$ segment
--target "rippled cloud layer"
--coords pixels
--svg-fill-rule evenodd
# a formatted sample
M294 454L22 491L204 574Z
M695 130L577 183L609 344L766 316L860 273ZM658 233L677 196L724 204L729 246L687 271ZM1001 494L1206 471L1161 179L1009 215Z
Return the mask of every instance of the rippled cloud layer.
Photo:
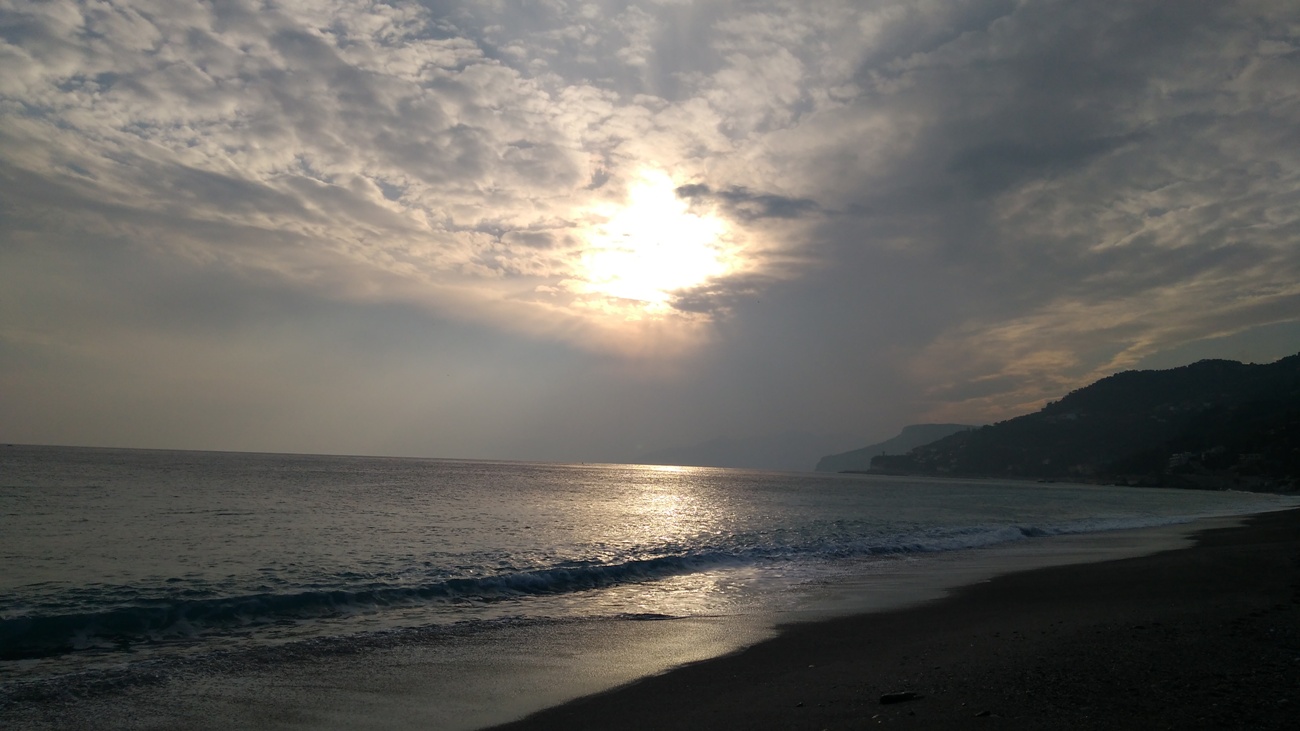
M295 312L402 310L468 331L455 372L495 358L481 343L493 336L558 352L554 368L601 368L605 358L659 361L653 386L683 395L641 405L655 435L707 408L701 429L784 428L885 429L887 420L1006 418L1112 371L1189 354L1268 358L1294 351L1300 292L1300 12L1290 2L953 0L942 2L582 2L514 0L491 2L0 0L0 295L4 377L15 389L58 391L58 381L31 376L46 365L74 380L98 362L129 372L133 357L197 352L257 352ZM293 328L295 364L340 347L309 317ZM265 366L242 360L240 386L214 375L222 389L268 389ZM626 362L588 385L626 393ZM332 392L374 366L358 359L330 380ZM538 363L502 379L553 386ZM477 404L508 396L482 385ZM38 415L39 395L13 406ZM598 409L580 418L609 431ZM386 344L397 362L418 355ZM485 424L468 451L497 431ZM1213 352L1219 340L1242 352Z

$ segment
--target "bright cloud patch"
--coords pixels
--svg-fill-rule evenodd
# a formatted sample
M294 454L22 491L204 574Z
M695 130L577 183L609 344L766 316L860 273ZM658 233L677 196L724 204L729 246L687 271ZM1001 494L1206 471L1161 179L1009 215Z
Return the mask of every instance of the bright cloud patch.
M727 251L727 225L712 213L700 214L689 211L687 202L676 196L674 182L663 172L646 172L630 187L627 203L617 207L602 207L608 219L584 235L587 246L580 259L579 280L570 285L578 292L624 301L622 306L634 316L666 312L675 293L726 275L734 267L729 262L735 255Z
M285 2L266 9L256 4L57 2L0 4L6 26L17 30L0 41L8 72L0 86L0 161L11 179L40 180L41 186L11 186L16 209L33 223L58 217L89 241L121 236L154 249L260 278L267 273L332 297L405 300L503 327L557 334L597 349L611 318L682 319L673 307L674 292L723 278L738 269L722 218L687 211L665 174L639 171L663 166L693 177L706 167L699 155L732 146L716 129L720 112L689 93L677 100L616 92L617 80L562 76L545 60L577 59L566 48L577 31L617 47L631 28L641 37L654 30L653 19L541 13L547 32L509 28L487 14L436 16L418 3ZM625 67L630 75L645 62L638 55ZM685 318L696 322L714 315L694 311Z

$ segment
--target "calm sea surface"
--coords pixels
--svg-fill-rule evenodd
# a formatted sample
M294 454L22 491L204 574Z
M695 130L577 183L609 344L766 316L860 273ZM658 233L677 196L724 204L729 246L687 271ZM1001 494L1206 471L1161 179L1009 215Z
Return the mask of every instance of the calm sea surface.
M782 612L841 579L869 573L874 564L1043 536L1179 523L1202 517L1248 513L1294 504L1294 499L1254 494L896 478L620 465L582 465L11 446L0 450L0 685L26 688L73 675L176 663L256 649L262 658L360 643L444 633L511 631L529 623L624 621Z

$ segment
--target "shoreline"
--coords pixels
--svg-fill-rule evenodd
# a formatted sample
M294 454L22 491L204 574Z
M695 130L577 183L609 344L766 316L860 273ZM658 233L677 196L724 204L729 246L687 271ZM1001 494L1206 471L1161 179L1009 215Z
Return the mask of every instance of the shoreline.
M1114 673L1097 626L1117 627L1125 648L1147 630L1165 632L1185 622L1146 616L1157 601L1133 607L1132 587L1147 591L1206 559L1207 540L1222 535L1234 546L1207 573L1229 582L1207 594L1202 575L1189 594L1170 600L1204 636L1222 636L1197 613L1211 597L1245 598L1253 609L1234 622L1271 621L1292 631L1280 655L1261 654L1284 679L1300 674L1300 575L1300 507L1273 512L1204 518L1191 523L1044 537L890 563L858 582L841 582L802 609L770 615L702 616L661 621L569 622L504 627L492 632L314 654L272 664L216 657L137 675L148 681L64 687L56 697L0 705L0 717L18 728L160 729L198 731L231 727L372 729L494 729L859 728L879 722L906 728L964 728L1013 717L1015 727L1125 727L1124 719L1050 715L1066 710L1125 703L1153 681L1140 679L1099 702L1076 679L1062 683L1075 668L1043 663L1087 629L1082 673L1105 678ZM1300 702L1291 686L1253 677L1239 682L1233 694L1269 693L1290 703ZM1217 669L1182 684L1188 689L1223 682ZM1278 728L1252 708L1241 728ZM881 706L881 694L911 691L924 697ZM1135 711L1131 727L1149 728L1158 712ZM1147 642L1148 671L1165 648ZM1053 677L1052 693L1032 688L1040 677ZM1204 728L1231 728L1234 724L1217 717ZM1186 717L1164 726L1196 727ZM1265 568L1258 577L1233 567ZM1047 715L1029 700L1050 703ZM1196 699L1169 702L1190 708ZM1251 545L1258 555L1236 555ZM1209 657L1229 656L1212 648Z
M837 470L826 474L861 475L907 478L925 478L941 480L981 480L1051 484L1068 484L1140 488L1145 489L1175 489L1242 492L1289 496L1300 494L1300 487L1293 483L1278 483L1272 478L1252 478L1228 474L1109 474L1090 478L1075 475L1060 476L1004 475L976 473L943 474L887 468Z
M954 590L946 597L907 608L783 626L777 636L729 655L693 663L598 694L580 698L492 728L496 731L543 731L551 729L837 729L879 724L900 728L1291 728L1300 700L1295 678L1300 672L1300 508L1248 515L1240 526L1207 528L1194 533L1194 545L1137 557L1013 572ZM905 701L881 703L891 693L916 694Z

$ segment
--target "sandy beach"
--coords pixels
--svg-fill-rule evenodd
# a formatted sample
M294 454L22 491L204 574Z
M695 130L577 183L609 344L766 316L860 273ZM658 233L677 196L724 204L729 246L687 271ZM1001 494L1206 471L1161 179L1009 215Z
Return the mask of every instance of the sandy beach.
M1034 570L1002 576L915 608L786 627L778 637L732 655L694 664L548 710L497 729L515 731L558 729L855 729L879 725L897 728L1010 728L1293 729L1300 704L1300 509L1252 516L1241 526L1200 532L1193 547L1137 558Z

